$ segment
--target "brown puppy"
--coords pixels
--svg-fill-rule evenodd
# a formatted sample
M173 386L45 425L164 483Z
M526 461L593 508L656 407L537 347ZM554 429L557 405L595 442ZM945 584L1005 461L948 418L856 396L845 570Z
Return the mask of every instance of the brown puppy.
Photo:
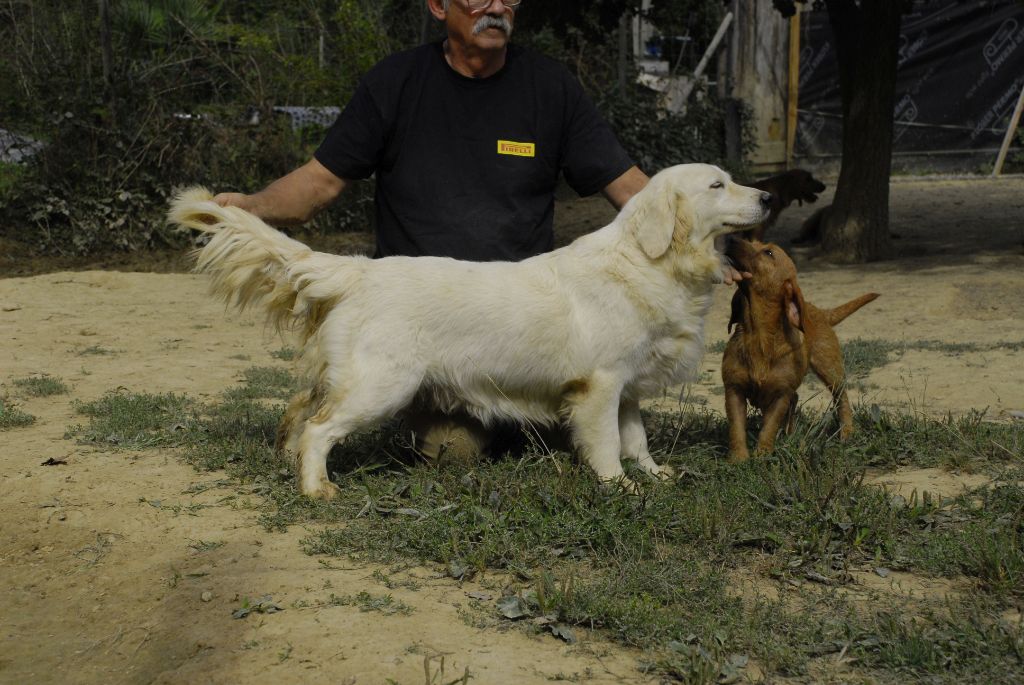
M732 239L726 251L738 269L750 272L752 277L741 281L732 301L732 313L729 328L736 327L725 349L722 367L730 434L730 460L736 462L749 459L746 434L747 401L761 411L764 419L757 445L757 454L772 451L778 430L784 425L791 433L798 396L797 391L808 369L812 369L831 391L838 410L841 437L845 439L853 432L852 412L845 386L845 375L840 345L832 328L862 306L878 297L877 293L868 293L835 308L824 311L805 301L798 284L796 267L787 254L776 245Z
M745 232L743 236L750 240L763 240L766 230L774 226L781 212L796 200L802 206L803 202L814 203L818 198L818 194L824 191L826 186L807 171L802 169L792 169L783 173L760 180L748 185L769 192L773 198L770 203L770 213L767 220L752 229Z

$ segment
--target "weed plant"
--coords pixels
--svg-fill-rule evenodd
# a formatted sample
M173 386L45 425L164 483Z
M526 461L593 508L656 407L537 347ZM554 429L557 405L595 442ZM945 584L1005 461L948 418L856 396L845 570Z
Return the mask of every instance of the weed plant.
M14 385L24 393L30 397L45 397L69 393L69 388L59 379L44 374L39 376L33 376L14 380Z
M5 430L28 426L35 422L35 417L15 407L11 404L7 400L0 398L0 430Z

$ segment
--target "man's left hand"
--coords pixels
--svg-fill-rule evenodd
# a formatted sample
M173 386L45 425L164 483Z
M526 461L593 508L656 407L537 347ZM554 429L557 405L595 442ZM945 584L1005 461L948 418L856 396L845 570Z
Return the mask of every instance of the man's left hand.
M724 283L731 285L746 279L752 278L752 273L744 271L742 272L731 266L726 266L724 270Z

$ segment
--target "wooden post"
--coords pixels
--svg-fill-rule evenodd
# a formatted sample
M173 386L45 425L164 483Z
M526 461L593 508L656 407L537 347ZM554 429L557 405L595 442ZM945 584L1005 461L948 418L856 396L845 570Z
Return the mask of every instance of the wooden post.
M1011 118L991 176L995 177L1001 175L1003 166L1007 153L1017 129L1024 107L1024 87L1023 85L1014 112Z
M789 25L788 82L787 101L785 162L787 170L792 168L797 127L800 60L800 14L799 10L790 18Z

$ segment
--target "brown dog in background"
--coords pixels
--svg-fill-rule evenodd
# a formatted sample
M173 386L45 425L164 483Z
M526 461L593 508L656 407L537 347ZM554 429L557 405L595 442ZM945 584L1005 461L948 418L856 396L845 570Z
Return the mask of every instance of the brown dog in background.
M751 186L770 193L773 198L770 203L770 213L766 221L745 232L743 236L750 240L762 241L766 231L775 225L781 212L796 200L802 206L803 202L814 203L818 199L818 195L825 190L826 186L818 180L808 171L798 168L748 184Z
M722 366L730 440L730 461L739 462L749 458L746 436L748 402L762 412L764 420L757 444L757 454L771 452L778 430L784 425L788 433L792 431L799 386L810 367L832 392L839 418L841 439L846 439L853 431L852 411L845 386L845 374L841 349L833 327L864 305L878 297L877 293L867 293L833 309L821 310L805 300L798 285L795 263L777 245L731 239L726 251L738 270L751 272L752 277L742 280L733 298L729 330L735 329L725 350Z
M822 233L822 229L832 205L827 205L819 208L808 217L803 223L798 234L791 241L793 245L803 245L820 243Z

